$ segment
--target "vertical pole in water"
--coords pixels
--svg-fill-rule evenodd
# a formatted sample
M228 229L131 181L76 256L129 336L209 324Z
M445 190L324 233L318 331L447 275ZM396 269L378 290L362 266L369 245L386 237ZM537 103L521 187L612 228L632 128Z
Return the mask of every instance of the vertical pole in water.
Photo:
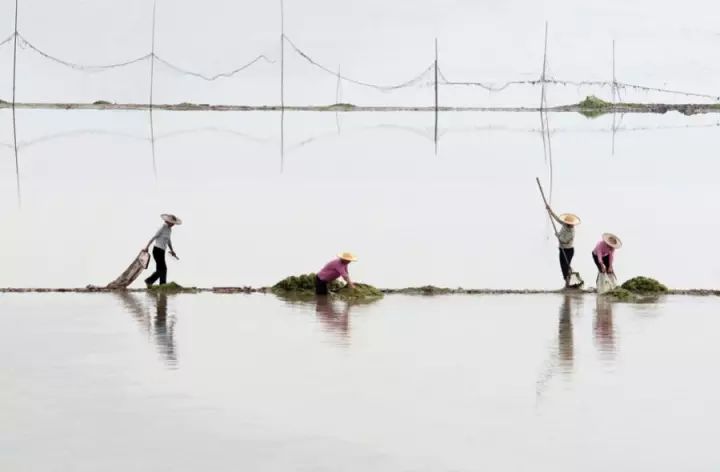
M152 25L151 45L150 66L150 78L149 101L149 116L150 120L151 146L154 178L157 180L157 171L155 149L155 142L153 116L153 100L154 78L155 50L155 40L156 18L156 0L153 4Z
M12 89L12 113L13 135L13 140L16 170L16 179L18 203L19 208L21 204L20 175L19 168L16 120L16 88L17 66L17 51L18 29L18 0L15 0L14 36L13 53L13 66Z
M284 110L284 35L284 1L280 0L281 27L280 44L280 93L281 109Z
M438 101L438 42L436 37L435 40L435 50L434 73L434 93L435 97L434 108L435 113L434 128L434 135L435 153L437 156L438 140L438 114L439 110Z
M281 156L280 171L282 174L284 170L284 90L284 37L285 39L284 30L284 1L280 0L281 33L280 38L280 104L281 108L280 137L280 152Z
M548 23L546 20L545 25L545 37L544 44L543 67L541 77L541 100L540 107L542 111L545 106L545 90L547 58L548 29Z
M613 38L612 47L612 80L613 112L612 135L612 148L611 152L614 157L615 151L615 145L616 123L616 106L618 99L615 62L615 41Z
M337 77L336 92L335 104L339 106L341 99L341 76L340 65L338 65ZM339 113L336 109L335 118L336 116L336 126L339 135L340 133L340 126Z

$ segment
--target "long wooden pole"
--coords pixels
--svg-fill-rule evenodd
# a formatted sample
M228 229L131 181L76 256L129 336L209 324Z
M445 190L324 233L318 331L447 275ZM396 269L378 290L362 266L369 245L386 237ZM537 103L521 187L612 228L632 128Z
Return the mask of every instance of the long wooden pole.
M12 114L13 136L13 141L16 171L16 181L18 201L18 206L21 206L21 196L20 177L17 140L16 113L16 92L17 70L17 51L18 29L18 11L19 9L18 0L15 0L14 34L13 55L13 67L12 90Z
M541 77L541 98L540 105L541 111L545 106L545 101L546 99L545 94L547 57L548 32L548 23L546 20L545 25L545 37L544 44L543 65Z

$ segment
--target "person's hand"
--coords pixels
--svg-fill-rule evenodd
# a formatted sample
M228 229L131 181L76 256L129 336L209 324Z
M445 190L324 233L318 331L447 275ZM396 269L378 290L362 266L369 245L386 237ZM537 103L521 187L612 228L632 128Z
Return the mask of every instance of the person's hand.
M607 269L603 266L601 266L601 273L606 273L607 271Z
M179 259L177 255L174 251L171 251L170 253L172 257L176 258L174 259Z
M612 268L608 268L607 272L610 274L614 275L614 268L610 267Z
M350 283L349 286L351 289L355 289L355 285L352 283Z

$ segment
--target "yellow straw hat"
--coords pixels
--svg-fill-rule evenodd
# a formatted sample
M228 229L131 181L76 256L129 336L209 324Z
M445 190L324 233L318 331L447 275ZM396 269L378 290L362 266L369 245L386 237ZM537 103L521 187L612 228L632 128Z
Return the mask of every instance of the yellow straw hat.
M357 261L357 257L353 254L349 252L343 252L337 255L339 259L351 262Z
M580 218L576 215L569 213L565 213L558 216L558 217L563 223L571 226L575 226L580 224L581 222Z
M622 241L615 235L611 233L604 233L602 236L603 241L613 248L618 249L622 247Z
M181 225L182 224L182 220L176 216L171 214L161 214L161 217L165 222L177 225Z

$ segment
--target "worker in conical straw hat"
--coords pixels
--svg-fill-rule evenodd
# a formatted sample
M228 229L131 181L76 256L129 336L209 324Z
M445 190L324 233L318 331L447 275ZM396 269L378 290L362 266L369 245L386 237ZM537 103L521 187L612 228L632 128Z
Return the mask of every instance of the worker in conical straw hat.
M559 259L561 271L564 279L566 288L570 286L570 279L572 271L571 267L571 263L574 256L574 247L575 227L581 223L580 217L570 213L565 213L558 215L554 213L550 206L546 204L546 208L551 217L560 224L560 228L556 234L559 245Z
M155 282L159 280L160 285L166 284L167 280L167 266L165 260L165 253L168 248L171 256L177 259L178 257L173 248L171 238L172 228L176 225L182 224L182 220L176 216L171 214L162 214L161 218L164 222L162 226L151 239L148 243L145 251L149 250L151 243L155 242L153 250L153 257L156 263L156 269L154 273L144 281L146 285L149 289Z
M614 274L614 251L622 247L622 242L617 236L611 233L604 233L601 240L596 246L592 252L593 260L600 273Z
M345 280L350 287L354 289L354 285L350 277L348 270L348 265L352 262L357 261L357 257L353 254L349 252L342 252L334 259L326 264L316 275L315 285L317 295L328 295L328 284L341 277Z

